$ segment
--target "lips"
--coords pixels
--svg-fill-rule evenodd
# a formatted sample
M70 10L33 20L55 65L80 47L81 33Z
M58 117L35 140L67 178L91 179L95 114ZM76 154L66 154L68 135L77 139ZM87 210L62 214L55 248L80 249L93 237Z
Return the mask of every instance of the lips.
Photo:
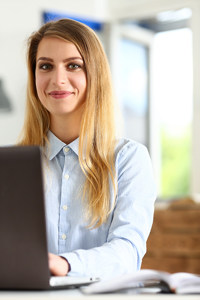
M73 94L72 92L68 91L52 91L48 94L51 96L56 99L62 99L67 97Z

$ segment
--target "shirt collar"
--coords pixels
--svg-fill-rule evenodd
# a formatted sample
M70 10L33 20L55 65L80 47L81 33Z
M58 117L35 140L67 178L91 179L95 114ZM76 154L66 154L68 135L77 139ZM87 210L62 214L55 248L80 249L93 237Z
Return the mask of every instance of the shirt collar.
M79 153L79 138L76 139L72 142L69 144L68 143L68 147L69 147L75 152L78 157Z
M49 143L45 145L45 153L49 160L52 160L63 148L67 146L68 147L72 149L76 154L78 157L79 142L79 138L78 138L69 144L67 145L59 139L50 131L49 131L47 136L48 138Z

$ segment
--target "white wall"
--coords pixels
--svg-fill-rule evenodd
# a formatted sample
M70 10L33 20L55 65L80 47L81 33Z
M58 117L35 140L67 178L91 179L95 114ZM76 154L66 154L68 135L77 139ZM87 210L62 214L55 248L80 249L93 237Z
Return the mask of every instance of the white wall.
M23 123L26 91L26 61L25 57L26 51L26 40L31 33L40 27L42 20L42 12L53 10L59 12L80 16L86 16L91 19L102 20L107 18L106 11L106 1L88 0L58 0L35 0L31 1L27 0L0 0L0 76L3 80L5 90L11 101L14 108L12 112L7 113L0 111L0 145L6 145L15 143L21 129Z
M125 18L136 19L144 19L145 17L149 17L154 16L158 13L163 11L172 10L178 9L182 7L190 7L195 4L199 2L199 0L122 0L108 0L109 2L109 10L110 18L115 19L121 19Z

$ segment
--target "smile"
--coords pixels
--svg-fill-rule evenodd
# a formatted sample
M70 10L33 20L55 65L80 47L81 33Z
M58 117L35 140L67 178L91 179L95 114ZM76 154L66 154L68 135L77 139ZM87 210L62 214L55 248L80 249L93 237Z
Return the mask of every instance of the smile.
M67 97L73 94L72 92L66 91L53 91L49 93L49 95L56 99L62 99Z

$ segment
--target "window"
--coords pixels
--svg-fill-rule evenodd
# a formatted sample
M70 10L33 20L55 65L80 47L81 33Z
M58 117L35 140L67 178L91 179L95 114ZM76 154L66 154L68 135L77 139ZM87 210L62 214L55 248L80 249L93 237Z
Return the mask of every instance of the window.
M163 32L156 34L154 40L154 90L155 114L158 119L159 129L160 151L160 198L170 198L176 196L188 195L190 191L191 155L191 142L192 110L192 86L193 82L192 69L192 34L189 28L181 29Z
M138 43L133 40L123 37L119 39L119 60L118 64L119 68L119 71L117 75L117 92L124 122L124 133L125 137L129 138L134 139L144 144L148 147L149 145L148 118L148 107L149 103L148 88L148 48L143 45Z

